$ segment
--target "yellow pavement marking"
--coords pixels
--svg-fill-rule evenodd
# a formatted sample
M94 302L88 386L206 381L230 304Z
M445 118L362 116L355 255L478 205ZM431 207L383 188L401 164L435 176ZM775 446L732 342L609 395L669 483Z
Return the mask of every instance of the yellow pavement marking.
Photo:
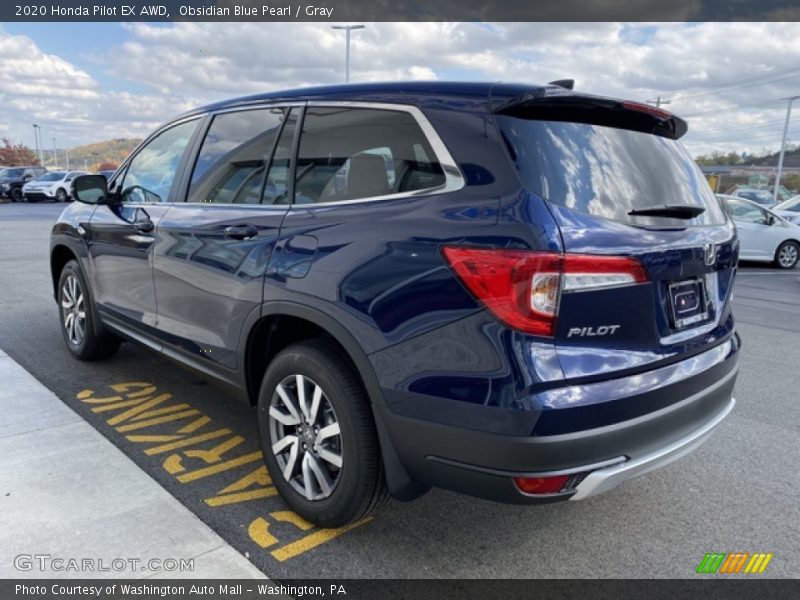
M306 552L343 534L372 520L374 517L368 517L355 523L340 528L332 529L322 529L286 545L271 552L271 555L277 560L282 562Z
M117 431L124 432L142 429L150 426L183 419L187 417L196 415L201 413L196 409L191 409L183 412L151 419L144 421L136 422L116 427Z
M252 453L214 465L206 467L190 472L184 474L177 477L180 482L185 483L199 479L252 462L264 459L260 450Z
M172 394L165 393L143 402L137 406L126 411L118 414L111 418L107 421L109 425L116 425L125 421L172 398Z
M194 436L177 441L161 445L148 448L143 452L148 455L154 455L174 450L205 441L217 438L234 433L230 429L224 428L218 430Z

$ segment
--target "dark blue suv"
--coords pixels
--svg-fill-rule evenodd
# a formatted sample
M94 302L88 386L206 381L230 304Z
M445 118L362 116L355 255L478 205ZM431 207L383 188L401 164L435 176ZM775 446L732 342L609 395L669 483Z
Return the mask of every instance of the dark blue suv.
M734 227L678 140L687 124L668 112L643 104L577 93L565 81L544 86L435 82L339 86L265 94L214 104L182 115L145 139L107 183L103 176L82 176L73 183L77 202L65 209L51 235L52 278L67 348L81 360L112 356L122 339L135 340L207 377L256 408L264 457L273 481L288 504L303 517L322 526L337 526L365 517L388 496L412 500L433 485L502 502L533 503L586 498L671 461L697 447L732 409L739 345L729 304L739 249Z

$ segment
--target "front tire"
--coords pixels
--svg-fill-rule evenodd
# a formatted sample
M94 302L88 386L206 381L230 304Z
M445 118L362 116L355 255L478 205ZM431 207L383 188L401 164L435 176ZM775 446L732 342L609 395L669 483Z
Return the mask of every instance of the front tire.
M15 188L11 190L10 195L12 202L22 202L23 200L23 194L21 188Z
M366 517L385 501L387 492L375 426L368 398L352 368L333 344L324 340L309 340L292 345L280 352L269 365L263 379L258 398L258 416L259 436L264 457L273 482L284 500L301 517L321 527L340 527Z
M66 192L63 188L59 188L56 193L55 197L55 201L59 203L65 203L68 201L68 197Z
M778 248L775 255L774 264L781 269L791 269L795 267L800 257L800 245L793 241L784 241Z
M104 359L113 355L119 347L121 340L107 332L103 331L102 325L95 322L89 290L77 261L69 260L61 271L58 287L58 297L59 311L62 334L69 351L78 359L87 361Z

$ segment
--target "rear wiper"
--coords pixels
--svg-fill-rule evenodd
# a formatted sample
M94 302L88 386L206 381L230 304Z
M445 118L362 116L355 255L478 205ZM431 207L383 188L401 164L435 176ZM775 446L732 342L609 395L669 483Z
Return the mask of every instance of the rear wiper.
M691 219L705 212L705 208L695 205L687 205L678 204L674 205L657 205L634 209L626 213L631 216L648 216L672 218L685 219Z

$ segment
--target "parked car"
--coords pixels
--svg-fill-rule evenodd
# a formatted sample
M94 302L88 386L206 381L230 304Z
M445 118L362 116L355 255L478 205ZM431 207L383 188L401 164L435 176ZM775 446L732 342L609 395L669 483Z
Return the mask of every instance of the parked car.
M17 167L8 167L0 169L0 197L5 197L9 198L14 202L22 201L23 196L22 188L25 183L46 173L46 169L36 166L21 166Z
M103 176L104 177L108 180L114 175L115 171L113 170L103 170L98 172L98 174Z
M737 261L736 229L678 139L688 130L685 121L653 106L578 93L561 86L429 82L339 86L281 92L217 103L186 113L155 131L130 156L109 183L101 176L78 177L74 184L77 201L65 209L51 233L51 270L66 349L81 360L113 356L122 339L133 339L222 385L230 394L254 406L264 457L274 485L293 510L311 522L331 528L361 519L382 503L387 493L408 501L436 486L499 501L526 504L587 498L674 460L700 445L732 409L739 347L729 300Z
M30 202L52 200L59 202L68 202L71 198L71 188L72 182L77 176L87 174L85 171L53 171L45 174L34 180L30 181L24 185L22 189L25 201Z
M751 201L736 196L718 195L736 225L740 242L740 259L745 260L769 262L782 269L791 269L795 267L800 257L800 226L793 224L771 210Z
M736 197L744 198L763 206L770 207L775 204L773 196L771 192L767 190L752 188L738 188L729 195Z
M771 210L788 221L794 224L800 224L800 194L792 197L776 205Z

